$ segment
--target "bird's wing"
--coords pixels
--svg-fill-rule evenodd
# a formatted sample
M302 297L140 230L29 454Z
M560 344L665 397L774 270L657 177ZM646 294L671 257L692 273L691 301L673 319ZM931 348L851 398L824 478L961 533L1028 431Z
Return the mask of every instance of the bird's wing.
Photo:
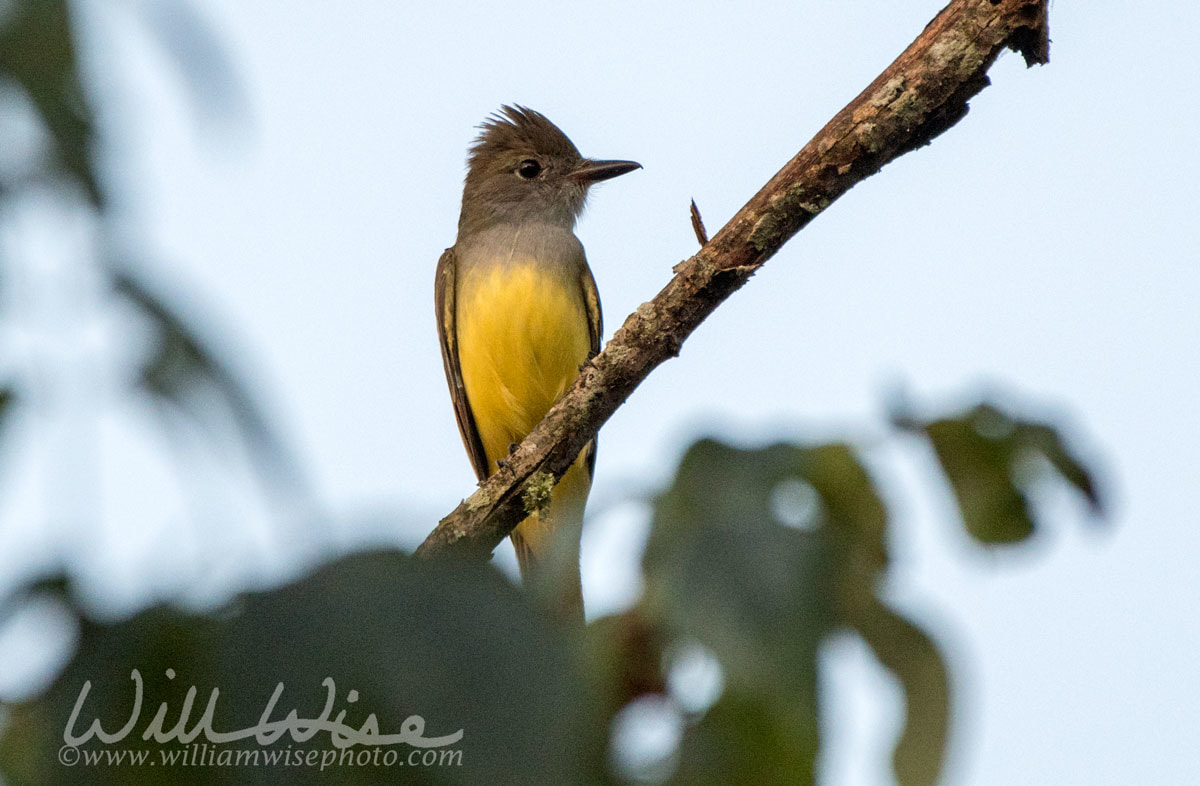
M602 317L601 306L598 291L590 269L585 266L581 282L588 322L590 345L589 359L599 353L601 347L602 329Z
M597 354L601 348L602 330L603 326L601 305L597 287L590 269L585 264L581 281L584 302L587 314L590 341L589 360ZM584 453L589 476L594 475L594 469L596 458L596 440L592 439L584 449Z
M435 306L437 318L437 326L444 368L454 407L459 431L478 479L483 482L489 475L489 465L466 393L459 359L456 324L456 260L453 248L448 248L437 263L435 286Z

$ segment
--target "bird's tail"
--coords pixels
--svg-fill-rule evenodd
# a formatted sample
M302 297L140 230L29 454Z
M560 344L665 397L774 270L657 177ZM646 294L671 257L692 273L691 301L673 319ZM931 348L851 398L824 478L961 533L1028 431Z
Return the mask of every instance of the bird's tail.
M583 515L590 484L590 472L582 457L567 472L551 492L551 501L547 507L523 520L510 535L517 557L523 581L534 597L560 619L582 626L584 619L579 554Z

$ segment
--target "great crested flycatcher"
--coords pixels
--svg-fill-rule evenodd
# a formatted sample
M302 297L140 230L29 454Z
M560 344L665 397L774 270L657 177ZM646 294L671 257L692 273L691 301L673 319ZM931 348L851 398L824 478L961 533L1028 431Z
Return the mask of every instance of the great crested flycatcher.
M580 366L600 349L602 326L598 292L582 246L573 229L591 185L641 167L636 161L584 159L568 137L542 114L520 106L506 106L482 125L480 134L470 149L456 242L440 258L436 270L435 302L443 360L459 429L477 477L484 481L517 443L521 442L577 377ZM579 536L595 458L595 441L590 442L553 490L549 506L523 520L510 534L524 580L554 594L546 600L562 614L583 619L579 564Z

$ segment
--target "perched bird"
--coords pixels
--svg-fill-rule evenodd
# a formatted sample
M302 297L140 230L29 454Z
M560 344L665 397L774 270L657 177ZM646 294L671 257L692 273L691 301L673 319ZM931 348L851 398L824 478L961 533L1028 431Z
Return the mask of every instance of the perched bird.
M598 292L582 246L573 231L591 185L640 168L635 161L585 159L565 134L542 114L520 106L507 106L480 126L482 131L470 149L456 242L441 256L436 270L435 303L443 361L459 429L477 477L484 481L572 384L584 362L599 351L602 327ZM523 579L560 614L581 620L583 611L578 552L581 524L595 460L595 441L585 448L554 489L547 507L523 520L511 534Z

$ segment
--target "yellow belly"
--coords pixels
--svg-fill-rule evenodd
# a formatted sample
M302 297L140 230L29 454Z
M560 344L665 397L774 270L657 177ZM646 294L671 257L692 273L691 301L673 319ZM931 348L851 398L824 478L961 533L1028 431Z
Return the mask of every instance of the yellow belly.
M459 284L456 306L459 357L465 390L492 472L496 461L506 456L510 445L521 442L574 380L591 347L582 291L532 266L499 266L489 271L469 272Z
M510 445L521 442L574 381L590 350L589 326L581 290L532 266L500 266L488 271L471 271L460 282L455 302L460 366L466 393L491 471L496 471L496 461L508 455ZM577 550L580 526L591 479L582 454L553 490L549 508L524 520L512 533L523 573L546 555L555 531L569 526ZM563 603L581 609L577 554L571 575L572 586L563 589Z

